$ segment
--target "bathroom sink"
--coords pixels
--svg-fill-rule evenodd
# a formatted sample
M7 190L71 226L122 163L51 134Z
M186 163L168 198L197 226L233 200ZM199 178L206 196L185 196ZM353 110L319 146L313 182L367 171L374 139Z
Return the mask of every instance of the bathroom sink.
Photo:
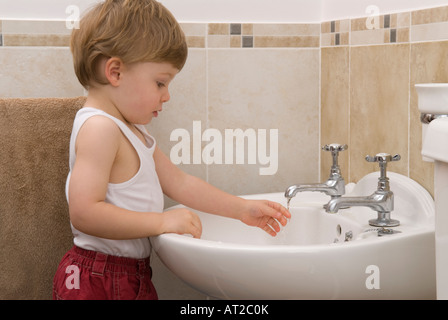
M213 298L222 299L435 299L434 203L427 191L414 181L404 176L389 172L391 188L395 195L395 209L391 216L401 222L393 234L379 236L379 228L368 226L368 220L377 215L370 208L356 207L341 210L336 214L327 214L323 208L330 198L322 193L300 193L290 202L291 220L276 237L271 237L261 230L245 225L239 221L198 212L203 225L202 239L195 239L187 235L165 234L151 239L154 249L163 263L176 275L190 286ZM378 172L366 176L356 184L347 185L347 196L367 195L377 188ZM283 192L242 196L249 199L267 199L287 205Z

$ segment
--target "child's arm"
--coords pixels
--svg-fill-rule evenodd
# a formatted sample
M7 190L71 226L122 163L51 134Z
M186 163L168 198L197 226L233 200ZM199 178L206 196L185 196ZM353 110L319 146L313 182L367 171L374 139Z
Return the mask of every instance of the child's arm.
M191 208L210 213L238 219L249 225L259 227L274 237L280 230L279 224L286 225L287 221L291 216L288 210L279 204L275 202L264 200L246 200L227 193L215 187L196 177L187 174L182 171L173 164L166 155L157 148L154 154L157 173L163 189L164 193L171 198Z
M166 232L181 233L188 233L198 238L201 234L201 223L197 215L186 209L173 210L166 214L151 212L136 212L117 207L105 202L105 198L111 170L114 162L119 161L116 156L120 147L121 131L112 120L101 116L91 118L84 123L78 135L76 145L76 161L70 177L69 194L69 205L70 219L74 227L84 233L99 237L113 239L126 239L141 238L161 234Z

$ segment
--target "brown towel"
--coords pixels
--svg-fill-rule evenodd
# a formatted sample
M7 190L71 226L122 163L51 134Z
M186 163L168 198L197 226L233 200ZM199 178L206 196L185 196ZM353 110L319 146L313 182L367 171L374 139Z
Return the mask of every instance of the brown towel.
M0 299L52 299L52 282L55 271L63 255L72 245L72 237L69 223L68 208L65 196L65 183L68 172L69 139L75 114L85 102L85 97L72 98L0 99Z

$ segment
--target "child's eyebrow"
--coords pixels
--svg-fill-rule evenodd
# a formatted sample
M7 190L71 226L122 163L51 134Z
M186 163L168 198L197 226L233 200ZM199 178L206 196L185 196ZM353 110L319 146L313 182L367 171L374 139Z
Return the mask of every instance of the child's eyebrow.
M175 77L175 74L170 72L162 72L158 74L160 75L158 76L166 76L170 78L171 79Z

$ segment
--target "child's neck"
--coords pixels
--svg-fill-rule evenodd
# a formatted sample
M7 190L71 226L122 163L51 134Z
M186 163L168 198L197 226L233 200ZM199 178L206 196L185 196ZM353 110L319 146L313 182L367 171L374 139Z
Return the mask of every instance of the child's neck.
M103 111L120 120L126 124L131 125L123 116L119 110L114 102L103 88L97 88L93 87L89 89L86 101L84 105L86 107L90 107L98 109Z

